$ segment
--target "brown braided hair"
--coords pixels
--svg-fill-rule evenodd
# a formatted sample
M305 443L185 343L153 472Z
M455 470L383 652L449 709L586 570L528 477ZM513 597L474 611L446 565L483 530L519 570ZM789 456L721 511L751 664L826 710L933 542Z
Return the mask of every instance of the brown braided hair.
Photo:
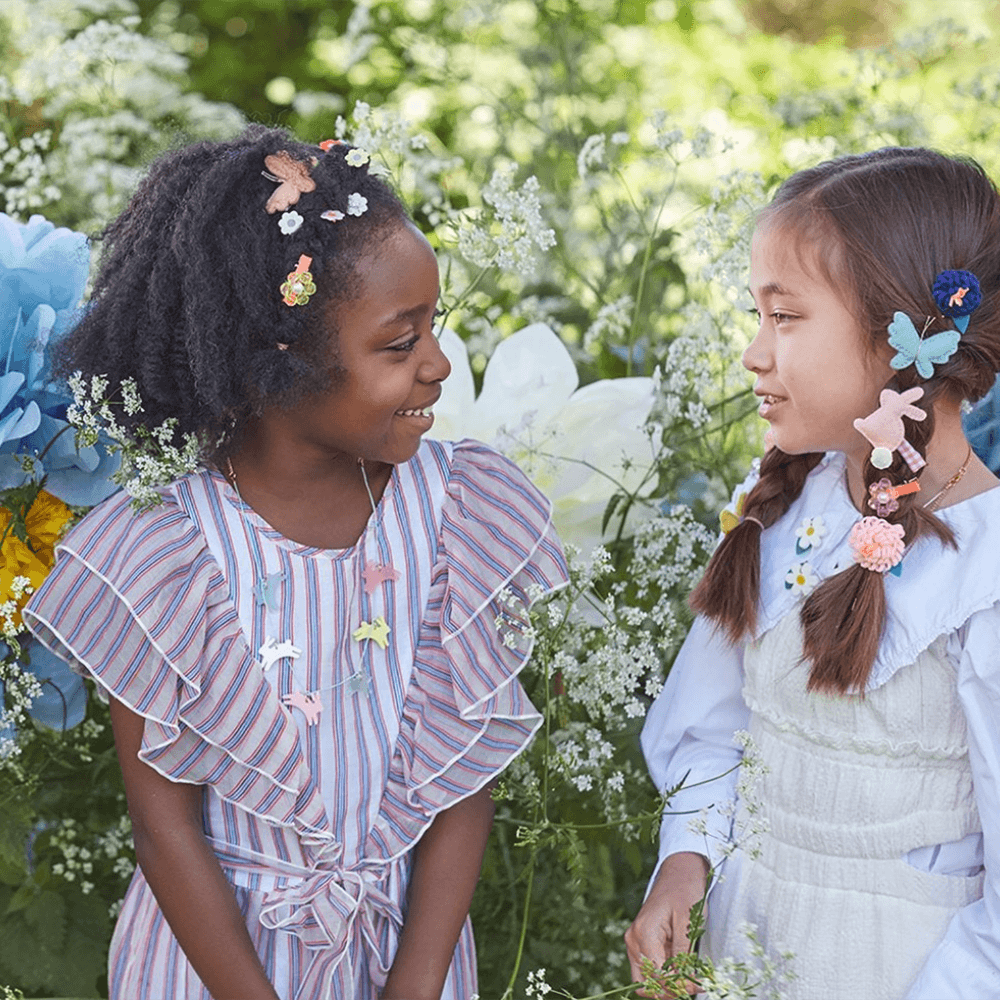
M937 400L979 399L988 392L1000 367L1000 200L995 186L976 162L923 149L889 148L870 153L841 157L791 176L758 219L777 226L807 247L824 247L824 254L814 254L825 278L851 302L872 353L886 342L886 329L896 310L907 313L918 327L930 316L929 334L952 326L940 312L930 292L936 275L947 268L973 271L979 281L983 297L955 354L924 381L913 366L896 373L886 386L899 392L919 384L925 391L918 405L928 413L922 423L905 418L906 439L924 457L935 426L933 403ZM745 500L742 523L726 535L689 600L693 609L713 620L733 643L755 634L760 593L760 528L777 523L800 493L822 454L789 455L774 447L762 458L759 480ZM864 689L878 650L887 614L883 575L854 565L818 585L801 606L804 657L811 662L809 689L836 693ZM924 508L918 493L899 497L899 509L885 519L903 526L908 546L927 534L950 546L956 544L950 528ZM892 466L884 471L865 462L865 490L884 476L899 484L913 476L902 457L894 452Z

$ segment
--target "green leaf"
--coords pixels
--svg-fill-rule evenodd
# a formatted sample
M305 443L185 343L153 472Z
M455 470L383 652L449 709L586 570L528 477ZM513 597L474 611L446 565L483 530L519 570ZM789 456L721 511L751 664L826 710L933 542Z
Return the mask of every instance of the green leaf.
M21 910L26 909L38 893L38 887L32 882L27 882L19 887L14 893L8 904L4 915L8 916Z
M610 499L605 509L602 519L602 535L606 530L609 522L615 511L624 497L622 494L616 493Z

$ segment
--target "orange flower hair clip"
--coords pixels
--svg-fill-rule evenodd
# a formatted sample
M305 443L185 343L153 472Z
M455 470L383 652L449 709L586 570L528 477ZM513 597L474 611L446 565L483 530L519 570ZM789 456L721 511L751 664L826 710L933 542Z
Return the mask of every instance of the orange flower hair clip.
M295 270L287 275L287 279L280 287L284 303L289 306L303 305L307 304L310 298L317 290L313 277L309 269L313 259L305 255L301 255Z

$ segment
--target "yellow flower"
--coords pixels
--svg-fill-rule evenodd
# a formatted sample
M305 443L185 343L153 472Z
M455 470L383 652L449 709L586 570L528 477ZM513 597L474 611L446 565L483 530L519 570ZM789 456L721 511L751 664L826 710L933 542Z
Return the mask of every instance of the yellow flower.
M73 517L72 513L62 501L43 490L37 496L26 516L26 524L30 546L22 541L11 531L7 531L12 516L9 510L0 507L0 535L5 534L0 551L0 603L14 599L17 604L18 613L11 618L16 625L21 625L20 610L30 595L23 593L18 598L14 592L13 584L16 577L27 577L33 590L37 590L52 567L54 560L54 547Z

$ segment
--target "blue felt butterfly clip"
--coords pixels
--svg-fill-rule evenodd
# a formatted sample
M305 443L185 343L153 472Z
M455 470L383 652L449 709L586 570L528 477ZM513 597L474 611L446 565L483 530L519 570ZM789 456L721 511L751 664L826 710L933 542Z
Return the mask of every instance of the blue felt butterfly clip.
M935 364L941 365L947 361L957 350L961 335L958 330L948 330L926 337L920 335L907 314L897 311L888 327L889 335L889 344L899 352L890 360L890 366L899 371L914 363L920 376L925 379L933 378Z

